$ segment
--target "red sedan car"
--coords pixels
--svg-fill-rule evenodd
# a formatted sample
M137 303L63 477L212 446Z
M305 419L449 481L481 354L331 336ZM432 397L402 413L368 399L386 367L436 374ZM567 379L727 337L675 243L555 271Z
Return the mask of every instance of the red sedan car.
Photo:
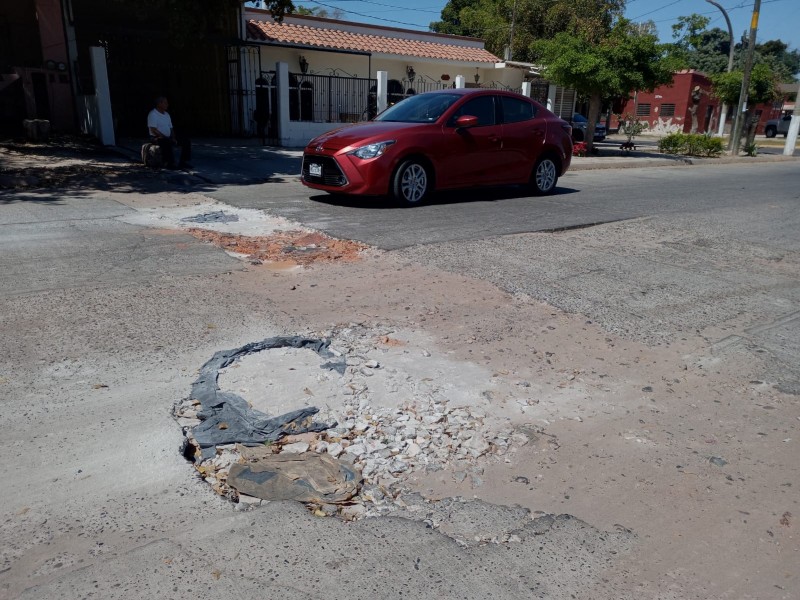
M552 193L559 177L567 171L572 157L571 127L540 104L524 96L511 92L485 89L451 89L411 96L386 110L371 121L344 127L316 137L305 147L302 169L302 181L306 186L331 193L379 196L389 195L402 202L412 204L420 203L431 191L483 185L530 184L536 194Z

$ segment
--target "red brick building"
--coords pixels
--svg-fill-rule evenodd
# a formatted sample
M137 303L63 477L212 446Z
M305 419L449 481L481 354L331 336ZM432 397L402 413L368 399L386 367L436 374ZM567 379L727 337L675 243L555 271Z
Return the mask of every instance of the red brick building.
M648 130L655 133L690 132L692 128L692 118L691 109L694 105L692 92L699 86L700 93L696 113L698 133L717 133L721 109L721 102L710 94L711 88L711 81L704 73L692 70L676 72L672 84L661 86L652 92L633 92L631 98L619 105L614 106L610 124L611 129L618 128L618 114L625 115L632 114L648 124ZM781 89L783 96L773 103L756 105L755 112L758 122L756 133L763 136L767 120L778 118L783 112L794 109L794 102L788 100L796 90L796 84L782 84ZM729 134L732 127L732 116L737 107L729 107L726 120L725 133Z
M709 79L704 73L692 70L676 72L672 84L660 86L652 92L633 92L632 97L620 106L614 106L614 113L625 115L629 114L636 115L642 122L646 122L650 131L658 133L690 132L692 128L692 108L696 105L697 133L716 132L718 124L720 104L718 100L710 95L711 83ZM611 129L617 128L619 123L615 114L611 119ZM693 97L693 92L696 88L698 93Z

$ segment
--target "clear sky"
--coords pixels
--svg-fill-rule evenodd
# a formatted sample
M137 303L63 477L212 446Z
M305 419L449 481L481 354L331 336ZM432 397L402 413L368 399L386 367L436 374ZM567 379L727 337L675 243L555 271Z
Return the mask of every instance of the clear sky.
M429 23L438 20L447 0L294 0L296 5L310 8L315 6L327 9L330 15L335 8L344 11L343 18L352 21L379 24L419 30L427 30ZM689 15L693 12L709 16L712 20L710 27L727 28L723 15L719 9L703 0L628 0L626 16L635 21L651 20L656 23L662 42L672 41L671 27L679 16ZM771 39L780 39L789 44L790 49L800 49L800 0L762 0L757 39L761 42ZM754 4L753 0L716 0L726 9L732 22L734 37L738 40L746 30L749 34L750 21Z

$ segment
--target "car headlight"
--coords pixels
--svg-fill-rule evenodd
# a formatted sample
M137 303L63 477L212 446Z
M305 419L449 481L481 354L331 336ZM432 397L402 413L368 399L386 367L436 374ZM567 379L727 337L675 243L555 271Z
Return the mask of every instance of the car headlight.
M389 146L395 143L395 140L391 140L365 145L353 150L350 154L362 159L372 159L381 156Z

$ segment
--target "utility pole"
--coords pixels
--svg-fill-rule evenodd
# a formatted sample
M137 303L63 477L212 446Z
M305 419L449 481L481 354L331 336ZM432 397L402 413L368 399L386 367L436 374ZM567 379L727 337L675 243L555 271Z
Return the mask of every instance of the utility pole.
M798 85L798 92L795 99L795 106L787 135L783 154L789 156L793 155L800 127L800 85Z
M727 24L730 42L729 55L727 70L728 74L732 71L734 62L734 42L732 25L728 14L724 7L713 0L705 0L709 3L715 6L722 12ZM718 134L721 138L724 134L724 129L729 107L728 107L727 103L723 103L721 108L720 119L718 130Z
M739 155L739 146L744 120L742 112L746 106L750 80L753 63L758 22L761 0L755 0L751 22L748 46L743 69L743 76L737 111L735 116L734 127L729 144L728 149L735 155Z
M510 36L509 45L506 49L504 53L504 61L511 61L513 56L513 43L514 39L515 23L517 4L517 0L515 0L512 11L512 19L510 31Z

